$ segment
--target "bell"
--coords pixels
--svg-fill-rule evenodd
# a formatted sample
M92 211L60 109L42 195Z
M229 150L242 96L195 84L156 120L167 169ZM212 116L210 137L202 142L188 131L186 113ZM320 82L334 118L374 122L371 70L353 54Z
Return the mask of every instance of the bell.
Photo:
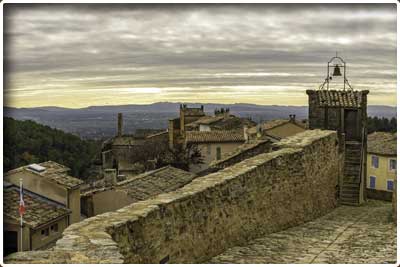
M337 63L334 69L333 76L342 76L340 69L340 67L338 65Z

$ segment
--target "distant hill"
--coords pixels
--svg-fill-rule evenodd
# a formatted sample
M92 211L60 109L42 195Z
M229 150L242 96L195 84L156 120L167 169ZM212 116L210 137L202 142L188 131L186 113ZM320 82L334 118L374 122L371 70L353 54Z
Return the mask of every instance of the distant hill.
M145 105L92 106L86 108L74 109L55 107L19 108L4 107L4 115L19 120L32 120L67 132L76 134L84 138L93 138L97 139L110 137L116 134L116 117L119 112L124 113L124 133L133 133L137 129L163 129L167 128L168 119L173 118L178 116L180 103L162 102ZM286 118L291 114L296 114L297 118L303 119L308 117L308 106L293 106L259 105L242 103L232 104L187 103L190 106L197 106L204 105L206 113L212 114L216 108L229 108L232 114L243 117L249 117L257 122L267 120L281 118ZM368 116L372 116L391 118L396 116L396 107L372 105L368 107Z
M71 175L83 179L89 178L89 171L92 161L100 151L100 144L92 141L81 140L78 136L45 126L32 121L20 121L5 117L4 120L4 150L3 161L4 172L22 166L33 163L38 163L50 160L57 162L71 168Z

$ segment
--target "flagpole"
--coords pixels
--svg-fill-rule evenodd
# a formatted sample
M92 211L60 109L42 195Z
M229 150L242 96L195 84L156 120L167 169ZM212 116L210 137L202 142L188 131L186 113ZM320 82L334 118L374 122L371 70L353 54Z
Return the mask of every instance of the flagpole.
M23 214L24 213L20 212L20 240L21 238L20 242L21 246L20 244L21 251L23 251ZM22 195L22 178L20 178L20 198L24 197Z

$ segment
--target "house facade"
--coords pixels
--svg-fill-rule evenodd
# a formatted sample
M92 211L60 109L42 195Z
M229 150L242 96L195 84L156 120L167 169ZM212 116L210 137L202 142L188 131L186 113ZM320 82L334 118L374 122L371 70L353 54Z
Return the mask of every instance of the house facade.
M48 161L38 164L33 164L15 169L5 173L3 186L4 198L3 206L4 216L4 253L7 254L18 251L22 251L44 249L53 245L57 239L61 237L63 230L69 225L80 221L80 187L84 181L68 175L69 168L55 162ZM23 223L21 228L21 221L18 211L20 195L19 191L20 181L23 183L23 195L26 211L23 217Z
M4 181L3 190L4 201L3 208L4 220L3 227L4 249L3 251L4 255L19 251L38 250L45 249L55 244L56 240L60 238L64 229L68 226L68 218L72 211L66 208L58 203L24 189L24 199L26 210L23 219L23 223L21 228L20 221L20 217L18 212L19 204L19 187Z
M68 217L68 225L74 223L81 221L80 212L80 186L85 182L69 175L70 168L52 161L48 161L41 163L28 165L11 170L4 174L4 180L14 185L19 186L20 182L20 179L22 179L24 189L58 203L71 210L71 213Z
M83 190L81 194L82 212L85 216L90 217L107 212L114 211L136 202L150 198L162 193L166 193L177 189L192 181L195 177L194 174L171 166L168 166L143 173L122 181L117 181L116 170L107 170L103 181Z
M397 154L396 150L397 142L397 133L375 132L368 135L367 171L367 193L369 198L376 198L386 200L391 200L391 196L394 189L394 183L396 179L397 161Z
M256 126L249 128L247 131L248 138L251 140L268 139L272 141L278 141L282 139L296 134L304 131L307 129L305 124L301 122L296 120L295 115L290 115L290 119L281 119L271 120L261 123Z
M189 171L194 173L198 173L208 168L211 162L222 159L224 154L232 153L241 145L245 142L245 136L243 130L237 131L187 131L185 137L185 142L186 146L194 146L198 149L202 156L203 163L199 164L191 164L189 167Z

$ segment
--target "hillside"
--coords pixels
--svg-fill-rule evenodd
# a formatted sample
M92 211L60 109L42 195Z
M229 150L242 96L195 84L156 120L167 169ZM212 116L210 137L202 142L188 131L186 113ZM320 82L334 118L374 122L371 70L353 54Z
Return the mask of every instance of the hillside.
M134 133L136 129L141 129L145 128L154 129L163 129L167 128L168 119L170 119L178 116L179 108L180 103L161 102L147 105L94 106L77 109L72 109L56 107L24 108L16 108L4 107L4 115L19 120L30 120L71 133L76 134L85 139L99 139L114 136L116 132L116 121L117 113L122 112L124 115L124 133ZM308 106L267 106L241 103L226 105L227 104L190 103L189 106L197 106L204 105L206 113L212 113L217 108L229 108L232 114L243 117L250 117L255 121L267 120L281 118L286 118L291 114L296 114L297 118L303 119L308 117ZM396 117L396 108L388 106L368 106L368 115L372 117L376 116L389 118Z
M71 168L71 175L85 180L89 175L88 171L91 161L100 149L100 145L92 141L85 141L72 134L48 127L29 120L25 121L20 121L5 117L4 120L4 172L18 167L32 163L36 163L51 160L67 166Z

